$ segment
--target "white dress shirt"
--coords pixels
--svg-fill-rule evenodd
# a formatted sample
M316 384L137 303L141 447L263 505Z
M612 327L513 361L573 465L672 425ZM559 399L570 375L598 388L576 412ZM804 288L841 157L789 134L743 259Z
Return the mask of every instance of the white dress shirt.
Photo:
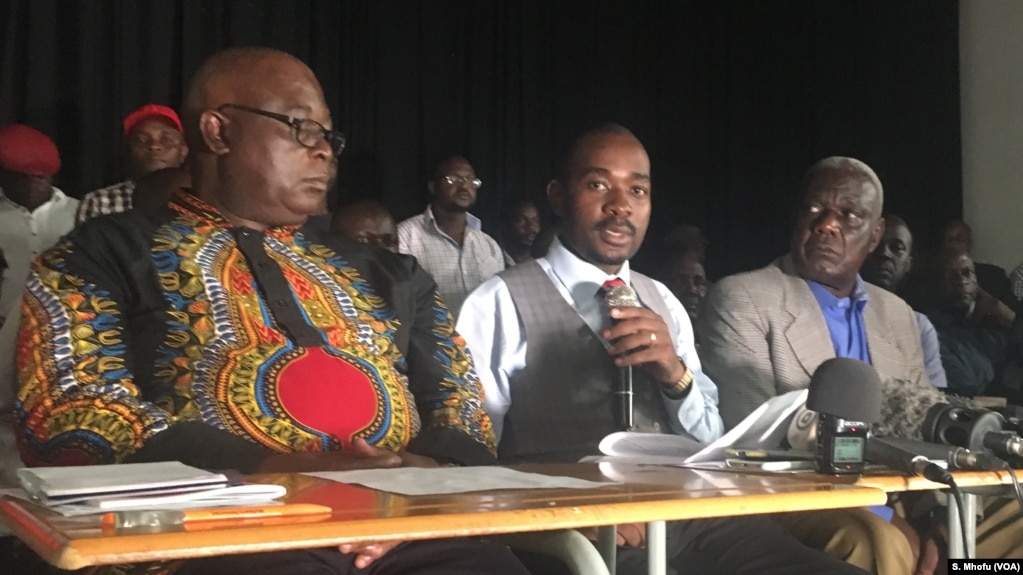
M59 239L74 227L78 200L69 197L55 187L51 199L31 211L7 198L0 188L0 247L3 251L9 267L4 274L3 294L0 298L0 315L8 315L12 309L20 304L22 293L32 261L43 251L56 244Z
M499 441L502 434L504 418L512 402L510 379L526 365L527 349L522 323L507 286L501 277L492 277L470 294L463 304L456 329L465 338L484 389L484 401ZM677 354L694 374L694 387L682 400L675 400L661 394L675 433L686 433L703 442L713 441L723 433L723 423L717 409L718 395L716 386L703 371L695 349L693 331L689 317L682 305L666 286L655 281L657 289L672 315L664 320L674 322L674 330L678 335L674 345ZM609 276L592 264L579 258L563 246L556 237L546 257L536 260L564 298L596 334L609 319L596 294L605 281L617 277L629 284L630 280L629 262L625 262L617 275Z
M50 200L31 211L7 198L0 188L0 246L7 260L8 268L3 275L2 295L0 295L0 316L7 318L0 332L0 409L7 410L12 406L16 377L14 366L16 336L20 321L20 304L32 261L48 248L56 244L60 238L74 227L78 200L69 197L55 187Z
M487 279L505 269L503 251L495 240L481 230L481 221L471 214L467 214L467 226L461 246L438 227L431 208L427 207L424 213L403 221L398 225L399 251L416 257L423 268L434 277L443 300L453 317L457 317L462 303L468 294Z

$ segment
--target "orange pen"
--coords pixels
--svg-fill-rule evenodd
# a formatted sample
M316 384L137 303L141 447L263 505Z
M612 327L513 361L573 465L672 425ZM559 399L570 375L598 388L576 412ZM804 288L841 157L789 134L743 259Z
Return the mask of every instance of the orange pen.
M312 515L329 517L332 511L330 507L312 504L296 503L290 504L250 507L232 507L183 510L138 510L111 512L103 515L101 525L106 528L162 527L194 523L215 522L219 525L228 525L234 522L241 524L249 524L270 519L295 518Z

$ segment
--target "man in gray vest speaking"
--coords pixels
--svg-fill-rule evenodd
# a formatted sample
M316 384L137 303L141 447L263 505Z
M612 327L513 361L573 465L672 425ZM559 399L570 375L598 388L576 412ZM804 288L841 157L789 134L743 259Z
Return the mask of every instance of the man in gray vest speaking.
M717 387L701 370L688 313L664 285L629 269L629 260L641 246L651 213L651 182L649 157L639 140L621 125L606 125L583 134L566 152L558 178L548 183L547 194L553 211L562 219L560 232L545 257L508 269L480 285L465 301L457 326L472 353L485 393L485 404L499 439L499 458L504 462L533 461L573 461L598 452L600 438L622 427L615 410L614 383L622 367L633 369L635 431L687 434L700 441L712 441L721 435L723 424L717 410ZM802 545L771 520L759 516L668 523L668 565L676 571L723 574L864 573L836 559ZM621 525L619 533L618 574L646 573L643 526ZM630 284L639 298L639 306L606 309L604 285Z

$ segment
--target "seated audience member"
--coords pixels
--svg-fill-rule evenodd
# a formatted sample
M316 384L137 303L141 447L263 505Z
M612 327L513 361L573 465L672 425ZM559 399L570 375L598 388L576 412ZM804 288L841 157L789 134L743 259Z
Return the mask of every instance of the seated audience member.
M650 162L643 146L630 131L618 125L606 125L582 135L565 154L558 178L548 184L547 193L553 210L563 222L546 256L511 268L486 281L467 298L457 326L472 351L483 384L485 404L499 438L499 456L503 462L536 461L575 461L581 456L598 453L598 443L606 434L622 429L623 422L614 418L612 386L619 366L632 366L635 380L635 425L640 431L684 434L702 441L715 440L722 432L714 383L704 375L695 349L689 317L665 286L630 269L629 259L638 251L647 229L651 210ZM770 520L759 516L668 523L668 563L673 573L844 573L861 571L796 542ZM619 574L646 573L642 525L620 525L618 559ZM605 286L630 283L644 306L622 308L609 315L605 302Z
M920 424L930 406L950 400L930 384L925 370L919 330L913 310L897 296L863 281L857 273L884 233L882 185L868 165L850 158L828 158L812 166L803 182L803 194L789 254L762 269L718 280L708 295L698 327L703 338L701 353L707 373L719 384L720 408L726 428L734 426L763 402L776 395L808 387L812 373L826 360L836 356L860 359L872 364L880 375L883 389L882 422L874 428L876 435L921 439ZM778 519L800 540L845 555L829 541L852 521L866 526L887 549L849 560L884 575L931 571L937 563L937 547L929 541L918 555L917 534L896 515L891 519L906 537L878 516L862 510L837 510L828 512L791 514ZM978 538L977 557L1016 557L1023 551L1018 526L1012 525L1007 537ZM1012 512L1002 507L978 532L996 526L1005 518L1012 522Z
M399 252L416 256L422 266L436 281L443 300L456 318L466 296L481 283L505 268L503 252L495 239L483 232L481 220L467 211L476 203L481 181L465 158L454 156L440 163L427 187L432 199L424 213L405 220L398 225Z
M769 398L808 386L811 374L826 360L835 356L857 358L873 365L888 385L916 386L937 395L924 370L919 332L913 310L897 296L861 280L859 270L885 231L882 215L883 193L880 181L867 165L855 159L833 157L818 162L807 172L789 254L764 268L720 279L708 295L698 327L703 338L701 351L708 373L719 383L721 413L727 428L735 425ZM855 564L882 575L914 572L917 548L881 515L892 515L886 508L875 510L858 509L783 515L778 519L800 540L842 555ZM837 546L834 536L850 524L865 525L880 549L854 556ZM929 570L937 560L936 549L926 553ZM914 406L899 406L910 411Z
M812 166L803 181L803 196L789 254L762 269L727 277L717 282L708 295L699 324L706 348L702 353L709 374L719 383L721 413L727 429L733 426L771 397L807 386L812 373L825 360L835 356L851 357L872 363L884 381L898 381L934 392L924 369L919 333L912 309L897 296L861 280L859 270L884 233L882 186L873 171L860 161L849 158L828 158Z
M977 282L980 289L993 296L1013 309L1018 309L1019 301L1013 294L1011 284L1005 270L999 266L993 264L974 262ZM943 252L948 249L961 251L972 257L973 249L972 229L963 220L953 220L946 225L943 231L943 239L941 247L936 255L936 264L943 256Z
M1017 321L1017 314L1002 302L979 290L974 264L968 253L957 247L947 247L938 259L940 280L935 308L927 312L936 329L940 340L942 360L946 367L949 391L962 396L991 395L1008 397L1011 403L1020 404L1023 400L1023 320Z
M30 465L46 465L174 460L205 468L234 468L247 473L486 463L494 460L494 437L472 365L429 276L411 259L331 237L310 238L298 229L327 193L330 163L342 146L316 77L306 65L288 54L265 48L233 48L215 54L200 67L186 95L184 113L194 195L178 193L162 212L133 211L88 221L36 262L24 297L17 426L22 457ZM185 561L174 573L526 573L506 548L467 538L201 558Z
M123 132L131 163L132 178L85 194L76 215L76 222L80 223L90 218L105 214L127 211L139 200L140 193L136 188L137 178L161 169L179 167L186 158L188 150L182 131L182 125L176 112L168 107L155 104L147 104L134 111L123 120Z
M702 261L697 254L691 251L671 251L665 258L660 269L659 276L672 293L681 301L692 322L696 322L708 290L708 282Z
M509 267L532 259L531 249L541 230L541 221L539 211L532 201L524 199L516 199L508 204L502 212L502 221L501 244L505 254L505 266Z
M913 266L913 237L908 227L899 216L890 215L885 218L885 231L880 242L865 263L862 270L863 279L888 291L897 294L904 279ZM934 386L940 389L947 388L946 374L942 362L937 333L927 316L919 312L915 313L919 329L926 370L929 379Z
M374 245L398 254L398 237L396 225L393 217L386 207L376 201L367 199L354 202L343 205L336 210L332 218L330 232L363 244Z

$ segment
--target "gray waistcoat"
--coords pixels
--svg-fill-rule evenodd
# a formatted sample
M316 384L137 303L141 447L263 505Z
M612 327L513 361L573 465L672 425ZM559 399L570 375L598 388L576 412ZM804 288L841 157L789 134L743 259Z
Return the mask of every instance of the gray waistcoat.
M504 428L498 455L503 462L526 461L574 461L585 455L599 454L598 443L607 434L618 430L614 415L613 387L618 372L602 342L564 298L538 263L531 261L499 273L507 285L522 322L527 348L526 366L510 378L511 406L504 419ZM643 368L633 368L635 431L670 433L668 418L658 383L649 378ZM632 285L644 306L665 318L674 339L676 335L667 309L651 279L632 271Z

